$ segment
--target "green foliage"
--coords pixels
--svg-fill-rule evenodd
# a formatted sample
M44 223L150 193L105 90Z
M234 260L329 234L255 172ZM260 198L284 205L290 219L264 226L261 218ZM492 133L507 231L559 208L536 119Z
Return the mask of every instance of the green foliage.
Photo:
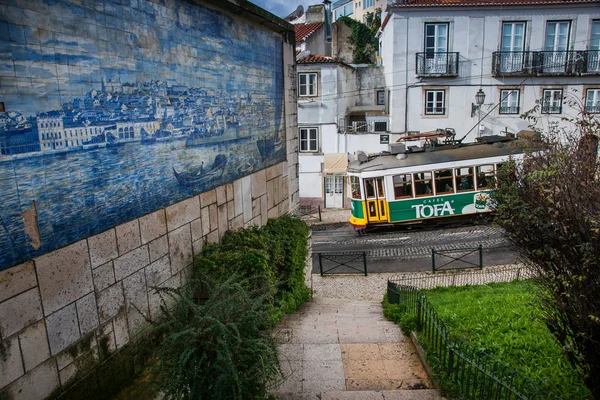
M248 290L255 285L235 274L218 284L206 277L193 281L185 287L175 290L161 289L175 301L171 309L164 308L165 320L156 327L163 339L156 351L157 361L154 372L166 399L261 399L266 397L268 384L278 375L279 367L275 344L268 333L271 309L268 300L272 295L269 290ZM196 297L198 289L207 295L205 302L199 302Z
M248 290L262 290L276 286L276 290L271 291L267 301L271 308L271 322L276 322L286 313L293 312L299 305L310 299L310 293L305 284L304 273L307 257L307 242L310 229L303 221L292 216L288 215L269 220L266 226L259 228L255 227L227 232L219 244L206 244L200 256L195 259L195 274L205 274L218 284L224 282L234 273L244 277Z
M370 64L374 61L374 56L378 49L378 40L376 35L381 24L381 10L379 9L372 13L367 13L366 18L367 25L346 16L341 17L337 20L344 22L352 30L349 40L353 47L353 63L360 64Z
M562 352L561 347L546 326L544 322L537 293L540 289L531 282L522 282L502 283L479 286L440 288L424 292L435 307L440 316L447 324L453 336L462 339L532 379L543 392L558 395L566 399L579 399L590 398L590 394L578 375Z
M538 282L543 288L540 295L544 320L573 365L577 367L586 384L596 398L600 398L600 344L600 213L600 170L598 160L597 145L600 126L598 120L583 112L572 123L572 131L558 129L557 125L549 124L538 151L526 154L523 160L506 164L499 174L499 185L493 196L498 204L496 222L505 229L509 237L519 249L523 257L539 275ZM533 113L527 113L525 118L536 123Z
M417 319L415 314L407 312L400 305L396 304L391 304L388 302L387 293L386 293L382 302L383 312L385 317L389 320L399 325L404 333L408 334L413 331L417 331Z

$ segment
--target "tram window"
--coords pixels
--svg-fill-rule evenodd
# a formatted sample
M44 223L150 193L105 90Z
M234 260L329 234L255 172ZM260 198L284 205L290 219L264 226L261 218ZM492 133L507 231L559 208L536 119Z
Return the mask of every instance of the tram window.
M351 176L351 186L352 198L360 200L361 199L360 186L360 182L359 178L355 176Z
M454 193L454 182L451 169L447 170L439 170L434 172L435 176L436 194L445 194Z
M414 174L415 192L417 197L429 196L433 196L432 176L431 172L422 172Z
M473 167L466 167L464 168L459 168L455 169L455 173L457 190L459 192L474 191Z
M484 165L476 167L477 187L479 189L488 189L494 186L494 165Z
M375 198L375 183L374 179L366 179L365 181L364 179L365 185L366 197L369 198Z
M393 176L394 192L395 199L411 198L413 197L412 190L412 178L410 174L403 175L399 175Z

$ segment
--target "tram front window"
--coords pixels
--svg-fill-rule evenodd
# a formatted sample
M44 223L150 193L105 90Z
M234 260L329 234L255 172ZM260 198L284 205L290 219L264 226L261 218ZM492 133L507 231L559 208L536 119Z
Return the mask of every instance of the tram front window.
M433 195L432 175L431 172L423 172L421 173L414 174L415 190L416 197L431 196Z
M375 183L373 179L369 179L364 181L365 183L366 198L375 198Z
M351 177L351 186L352 198L355 199L359 200L361 199L360 186L360 182L358 177L352 176Z
M455 171L456 183L458 192L465 192L474 190L473 168L472 167L464 168L457 168Z
M413 198L412 189L412 179L410 174L406 174L404 175L397 175L393 177L394 191L395 199Z
M447 194L454 193L454 181L452 175L452 169L444 170L435 171L436 194Z

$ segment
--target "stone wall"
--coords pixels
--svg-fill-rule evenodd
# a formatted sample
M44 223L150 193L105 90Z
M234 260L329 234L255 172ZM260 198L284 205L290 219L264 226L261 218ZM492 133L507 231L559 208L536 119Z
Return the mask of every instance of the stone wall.
M190 276L193 255L198 254L205 242L217 242L228 230L255 225L260 225L297 207L298 196L297 118L294 49L293 32L287 25L247 2L240 6L214 1L226 10L245 15L242 20L236 16L236 22L251 24L282 35L283 127L285 134L285 160L232 181L132 219L105 230L0 271L0 399L38 399L63 394L83 377L135 341L136 336L160 313L161 298L154 287L178 287ZM109 384L114 372L106 369L104 375L94 375L95 387L101 389L104 383ZM87 394L67 395L66 398L92 398L89 388ZM16 7L9 7L13 12L26 13ZM6 6L0 4L0 13L6 12ZM93 393L101 398L103 393ZM130 3L142 4L142 0Z

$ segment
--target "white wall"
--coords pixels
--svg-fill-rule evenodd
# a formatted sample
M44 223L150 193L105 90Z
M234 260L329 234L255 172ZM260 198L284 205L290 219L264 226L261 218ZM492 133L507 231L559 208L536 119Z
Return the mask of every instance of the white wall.
M392 132L401 133L405 131L405 97L408 86L408 117L407 130L424 132L439 128L451 127L457 131L457 136L461 137L475 126L467 141L475 140L479 115L471 116L471 105L480 86L486 94L485 104L481 109L482 118L500 101L499 86L518 86L522 87L520 103L521 112L532 109L541 97L543 88L563 88L563 95L578 89L580 99L583 95L584 85L600 85L600 76L492 77L492 52L499 50L501 25L504 20L527 21L526 50L537 51L543 49L545 29L547 20L572 20L571 50L586 50L590 35L590 20L600 18L600 8L596 5L598 4L553 6L498 8L494 7L446 8L425 9L395 8L382 35L384 75L391 92L390 112ZM460 53L459 77L424 78L420 83L416 75L416 52L423 52L424 34L424 22L450 22L448 51ZM496 108L482 122L486 134L497 134L505 129L514 132L528 128L528 123L515 115L500 115ZM444 116L434 116L424 115L424 87L438 87L446 89L448 113ZM549 120L560 121L560 116L575 116L577 111L563 104L563 114L557 117L544 115L542 119L545 125Z

